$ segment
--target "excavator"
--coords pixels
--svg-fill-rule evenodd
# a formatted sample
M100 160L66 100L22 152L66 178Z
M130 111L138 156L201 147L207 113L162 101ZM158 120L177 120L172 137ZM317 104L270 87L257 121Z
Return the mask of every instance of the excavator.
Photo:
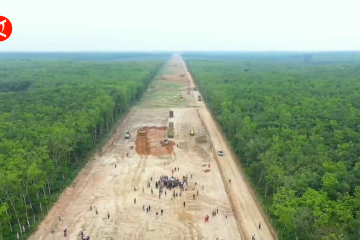
M144 128L142 128L138 131L140 136L146 136L147 132Z

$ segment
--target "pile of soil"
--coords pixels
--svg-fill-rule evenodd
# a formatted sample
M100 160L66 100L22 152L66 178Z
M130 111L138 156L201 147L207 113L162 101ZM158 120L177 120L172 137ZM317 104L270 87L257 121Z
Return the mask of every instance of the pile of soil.
M135 144L136 144L136 152L140 155L150 155L155 156L172 155L175 143L175 142L171 141L170 140L168 145L162 146L160 142L166 138L166 132L167 128L166 126L160 127L156 127L152 126L154 127L146 127L142 128L148 133L144 136L141 136L138 132Z

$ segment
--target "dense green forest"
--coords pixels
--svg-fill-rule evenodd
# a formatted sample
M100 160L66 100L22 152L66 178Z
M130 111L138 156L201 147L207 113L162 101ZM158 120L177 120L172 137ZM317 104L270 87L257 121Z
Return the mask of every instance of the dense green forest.
M60 61L8 60L0 61L0 218L0 239L13 239L16 234L21 233L24 239L30 234L40 219L44 216L63 189L71 182L78 171L86 162L86 158L90 151L105 139L112 127L133 102L137 100L157 73L168 56L152 60L127 62L123 61L96 62L86 61Z
M331 58L328 62L339 62L331 64L309 64L292 62L285 58L281 62L258 60L254 57L243 60L236 60L233 55L229 61L224 54L218 59L206 60L206 55L183 54L185 59L197 85L207 103L223 130L237 155L251 183L254 187L281 239L341 239L356 240L360 239L360 63Z
M149 60L163 60L169 57L171 54L167 52L104 52L0 52L0 60L19 60L23 61L36 60L52 60L75 61L114 61L112 60L121 61L142 61L146 59Z

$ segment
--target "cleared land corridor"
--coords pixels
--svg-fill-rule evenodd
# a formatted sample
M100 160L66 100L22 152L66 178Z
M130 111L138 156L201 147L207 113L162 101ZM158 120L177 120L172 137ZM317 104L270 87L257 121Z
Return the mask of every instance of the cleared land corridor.
M164 69L162 75L155 79L139 103L132 109L103 150L101 155L94 156L80 173L73 185L64 192L31 239L80 239L81 230L92 239L220 239L228 240L251 239L251 234L256 233L258 239L268 240L273 239L243 179L222 138L220 133L203 103L198 101L198 93L182 59L179 55L174 55ZM231 204L223 180L217 165L211 142L217 147L222 147L226 154L224 158L218 159L224 162L221 166L225 178L232 178L231 195ZM164 187L161 195L154 183L164 176L177 178L182 182L187 175L187 184L183 184L183 190L178 186L171 189ZM237 222L231 208L237 200L236 211L243 211ZM174 138L168 138L169 122L173 122ZM262 221L262 230L257 229L258 221ZM68 229L66 238L62 237L64 228ZM130 132L130 137L125 139L125 132ZM173 111L174 117L169 117L169 111ZM211 131L210 136L202 123ZM209 222L204 220L208 214ZM168 144L163 144L166 138ZM189 134L193 131L194 135Z

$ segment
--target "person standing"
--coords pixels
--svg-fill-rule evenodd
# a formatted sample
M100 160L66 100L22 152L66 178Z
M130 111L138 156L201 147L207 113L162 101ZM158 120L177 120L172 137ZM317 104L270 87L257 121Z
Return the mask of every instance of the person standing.
M186 204L184 200L183 205L185 209Z
M107 216L109 220L110 217L110 213L108 211Z

